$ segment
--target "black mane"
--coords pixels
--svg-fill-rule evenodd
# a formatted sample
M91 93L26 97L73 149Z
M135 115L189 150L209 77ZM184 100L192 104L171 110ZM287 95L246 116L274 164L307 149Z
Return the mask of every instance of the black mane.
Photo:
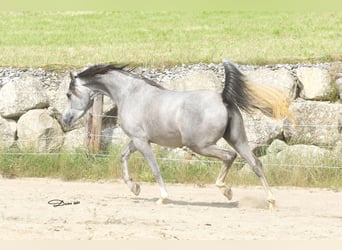
M118 66L120 65L110 64L97 64L99 65L94 65L81 72L77 75L77 77L82 78L94 77L96 75L101 74L105 74L110 71L113 70L122 70L129 65Z
M134 68L127 68L128 65L107 64L97 64L99 65L94 65L79 73L78 73L76 77L81 78L87 78L97 76L95 75L105 74L111 71L115 70L135 78L144 80L147 83L155 87L162 89L164 89L164 87L163 87L154 81L143 76L139 76L135 74L131 73Z

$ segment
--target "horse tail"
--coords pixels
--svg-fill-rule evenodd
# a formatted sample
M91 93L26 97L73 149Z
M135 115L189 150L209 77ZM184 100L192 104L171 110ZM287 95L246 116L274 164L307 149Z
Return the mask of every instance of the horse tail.
M291 119L293 117L289 111L290 100L281 90L264 85L253 83L247 80L245 76L239 70L234 63L228 60L224 59L223 64L225 72L225 83L222 94L223 102L229 105L235 105L240 108L240 109L249 113L254 109L259 109L265 114L276 119L281 119L287 117Z

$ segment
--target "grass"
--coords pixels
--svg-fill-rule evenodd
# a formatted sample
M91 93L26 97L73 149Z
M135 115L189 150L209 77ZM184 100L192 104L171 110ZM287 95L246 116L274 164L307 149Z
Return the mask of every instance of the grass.
M342 12L334 12L311 13L303 12L228 12L206 11L190 12L141 12L137 11L121 12L0 12L0 66L61 68L80 67L89 64L105 62L127 62L150 67L160 67L178 64L188 64L202 62L210 62L219 63L225 56L241 63L262 64L287 62L288 63L334 61L342 59Z
M7 178L20 177L47 177L58 178L69 181L79 179L91 180L108 179L115 179L122 178L120 158L120 148L116 148L111 150L108 155L96 156L89 156L85 151L79 150L72 152L62 152L57 154L39 155L30 153L18 154L13 149L0 154L0 174ZM294 159L291 159L290 166L283 167L268 163L264 165L266 176L271 186L283 185L292 186L336 188L342 188L342 172L340 167L338 167L339 159L337 156L324 161L327 168L306 167L300 164L300 159L294 163ZM204 161L160 160L166 156L161 150L157 150L157 155L162 175L166 183L194 183L199 185L206 184L214 184L217 177L221 166L221 162L209 160L205 158L199 158ZM244 170L239 163L235 163L232 167L227 177L227 183L233 185L261 185L260 180L252 171ZM132 178L137 181L151 182L155 182L154 177L148 166L139 153L132 155L129 161L129 168ZM273 163L277 163L275 158Z
M0 12L0 66L23 67L43 67L47 69L61 69L78 68L90 64L108 62L131 63L149 67L159 67L202 62L209 63L219 63L225 56L239 63L252 64L313 62L338 61L342 59L342 12L332 12L311 13L303 12L223 12L213 11L181 12L177 11L167 12L104 12ZM22 154L14 149L0 152L0 174L6 177L52 177L66 180L87 179L91 180L121 178L121 170L119 149L112 149L111 153L104 157L87 155L84 151L67 152L45 155L39 155L27 153ZM271 185L285 185L331 187L342 188L342 173L341 168L266 167L265 171ZM162 175L166 182L182 183L186 182L202 184L214 183L220 168L220 162L200 162L172 161L160 161ZM259 180L253 172L241 171L241 165L233 165L226 182L236 185L261 185ZM132 177L139 181L154 181L154 177L146 163L141 158L139 154L133 154L129 163ZM158 157L164 157L163 151L158 151ZM325 162L329 166L335 166L335 162ZM336 97L336 91L328 94Z

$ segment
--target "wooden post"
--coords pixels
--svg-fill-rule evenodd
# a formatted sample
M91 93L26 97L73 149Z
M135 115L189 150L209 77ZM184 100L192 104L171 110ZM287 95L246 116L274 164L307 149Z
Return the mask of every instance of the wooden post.
M100 94L100 95L95 96L93 105L89 110L86 115L86 132L87 136L86 141L86 145L90 152L94 154L95 154L99 153L100 149L101 141L102 121L103 103L103 95Z

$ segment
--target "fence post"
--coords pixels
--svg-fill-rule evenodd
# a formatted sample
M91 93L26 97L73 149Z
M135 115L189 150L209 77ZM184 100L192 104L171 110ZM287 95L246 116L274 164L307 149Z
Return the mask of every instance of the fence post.
M87 136L86 141L86 145L88 149L91 153L95 154L99 153L100 149L101 141L102 121L103 103L103 96L104 95L100 94L96 96L95 96L93 105L89 110L86 115L86 132Z

